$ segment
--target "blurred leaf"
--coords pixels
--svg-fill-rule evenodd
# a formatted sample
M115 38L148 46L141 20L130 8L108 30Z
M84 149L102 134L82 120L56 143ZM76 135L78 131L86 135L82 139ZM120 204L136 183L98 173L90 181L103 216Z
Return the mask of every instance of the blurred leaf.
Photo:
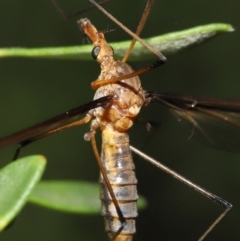
M41 177L43 172L45 168L46 161L43 156L32 156L20 159L11 163L0 170L0 230L5 229L8 225L16 216L20 211L24 205L27 201L28 196L34 187Z
M29 201L35 204L43 206L49 208L65 212L68 212L84 214L99 214L101 209L101 204L99 198L99 184L95 183L91 183L82 181L43 181L38 183L33 191L29 197ZM138 208L142 209L147 206L147 201L141 196L138 202Z
M214 23L193 28L182 31L175 32L162 35L145 39L145 41L161 52L167 56L197 45L204 42L221 33L226 32L231 32L234 30L232 26L228 24ZM92 45L81 45L83 46L63 47L33 48L4 48L0 49L0 58L9 57L20 57L43 58L63 59L84 60L92 60L91 52L92 50ZM129 61L144 60L156 58L148 49L137 42L132 53L129 58ZM115 43L110 43L114 50L115 58L117 59L121 59L128 48L130 44L130 41L125 41L121 42Z

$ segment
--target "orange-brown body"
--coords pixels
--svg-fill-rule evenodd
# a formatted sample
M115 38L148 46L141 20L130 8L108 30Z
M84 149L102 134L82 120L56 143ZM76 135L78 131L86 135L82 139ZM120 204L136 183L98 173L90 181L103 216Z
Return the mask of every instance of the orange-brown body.
M97 89L94 100L110 94L115 96L107 108L99 107L90 111L89 114L94 118L91 123L91 131L100 128L102 131L102 147L101 160L121 211L125 220L124 227L120 220L114 204L110 195L106 184L101 173L100 180L101 189L100 192L100 198L102 202L102 214L105 220L105 226L109 236L110 240L121 241L131 241L135 232L135 219L137 215L137 208L136 203L138 198L136 186L137 182L135 175L133 162L129 145L129 138L127 132L132 125L134 119L145 102L144 92L142 89L139 76L128 79L124 79L116 83L104 85ZM104 38L103 33L97 31L88 19L81 19L79 23L84 32L92 41L96 51L96 60L100 63L101 69L101 73L97 81L113 79L133 72L132 68L127 63L113 60L113 51Z

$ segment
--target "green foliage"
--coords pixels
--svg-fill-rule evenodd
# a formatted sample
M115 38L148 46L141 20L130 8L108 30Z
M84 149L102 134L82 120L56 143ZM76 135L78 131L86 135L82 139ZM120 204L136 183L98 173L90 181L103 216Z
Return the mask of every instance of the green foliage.
M29 195L37 183L40 179L45 169L46 161L43 156L30 156L18 160L9 164L0 170L0 230L4 230L20 211L23 207L27 201Z
M83 214L99 214L101 209L99 198L99 184L81 181L43 181L38 183L33 191L29 197L29 201L35 204L43 206L48 208L57 210L65 212L69 212ZM144 208L146 205L146 200L141 196L138 201L138 208Z
M167 56L173 54L177 53L181 51L200 44L205 42L222 33L227 32L233 32L233 27L228 24L219 23L215 23L211 24L200 26L185 30L166 34L145 39L146 42L154 47ZM88 60L92 60L91 53L92 49L92 45L87 45L64 47L33 48L4 48L0 49L0 58L9 57L43 58L64 59L72 59L84 61ZM127 61L137 61L142 60L151 59L155 57L146 47L137 42L132 53ZM131 41L122 41L124 42L111 43L109 44L113 47L116 60L117 59L121 59L127 50L129 46Z

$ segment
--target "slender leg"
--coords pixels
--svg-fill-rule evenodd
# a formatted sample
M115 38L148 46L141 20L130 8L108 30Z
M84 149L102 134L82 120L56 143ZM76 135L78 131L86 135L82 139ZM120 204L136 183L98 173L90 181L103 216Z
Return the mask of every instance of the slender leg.
M68 20L74 17L82 14L83 13L88 12L88 11L93 9L95 8L94 6L90 6L75 12L68 14L66 14L57 2L56 0L51 0L52 3L58 12L59 12L63 19ZM100 5L102 5L108 2L113 1L111 0L104 0L97 3Z
M130 146L130 149L141 157L157 167L158 168L169 174L178 180L182 182L192 188L206 197L217 203L223 207L225 208L225 209L208 228L198 240L198 241L202 241L213 229L226 215L231 209L233 205L220 197L217 196L195 184L169 168L155 160L155 159L145 154L139 150L132 146Z
M105 168L102 163L97 147L95 137L95 131L91 131L93 132L90 132L90 138L94 153L97 160L98 165L100 169L100 171L106 184L111 197L117 212L119 219L121 223L121 228L117 231L112 239L112 241L120 234L124 227L126 220L124 217L119 205L119 204L114 193L110 182L107 175Z

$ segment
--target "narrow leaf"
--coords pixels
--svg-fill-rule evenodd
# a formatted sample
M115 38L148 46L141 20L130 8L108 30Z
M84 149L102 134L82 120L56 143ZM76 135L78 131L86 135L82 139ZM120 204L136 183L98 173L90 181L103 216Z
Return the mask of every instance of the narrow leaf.
M46 161L43 156L32 156L20 159L11 163L0 170L0 230L5 229L8 225L13 220L23 207L27 200L28 196L34 187L41 177L45 167Z
M149 38L144 40L167 56L176 53L190 47L195 46L206 41L219 34L225 32L231 32L234 30L232 26L228 24L219 23L215 23L192 28L181 31L170 33L159 36ZM0 58L9 57L20 57L43 58L65 59L82 60L92 60L91 53L92 49L92 45L81 45L83 46L61 47L35 48L4 48L0 49ZM157 58L152 53L139 43L137 41L135 48L130 56L129 61L143 60ZM128 48L130 44L130 41L122 41L124 42L111 43L109 44L113 47L116 60L117 59L121 59Z
M101 209L99 197L99 184L80 181L42 181L36 185L34 190L29 197L29 201L35 204L43 206L49 208L65 212L68 212L84 214L99 214ZM138 207L142 208L146 207L147 203L145 199L142 196L138 202Z

